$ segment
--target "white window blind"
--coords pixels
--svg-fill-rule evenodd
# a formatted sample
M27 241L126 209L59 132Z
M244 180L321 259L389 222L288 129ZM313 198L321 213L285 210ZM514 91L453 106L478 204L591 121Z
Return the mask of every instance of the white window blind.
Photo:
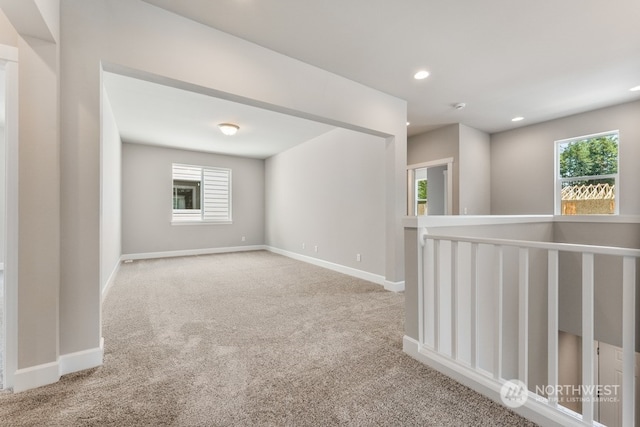
M173 180L182 180L197 181L201 181L202 171L202 167L183 165L177 164L173 164Z
M206 221L231 221L231 170L227 169L211 168L203 168L204 196L204 207L203 219Z

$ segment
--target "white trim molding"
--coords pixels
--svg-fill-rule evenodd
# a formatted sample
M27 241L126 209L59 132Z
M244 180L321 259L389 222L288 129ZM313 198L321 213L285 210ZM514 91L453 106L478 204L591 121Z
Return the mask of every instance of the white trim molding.
M265 250L300 261L315 265L321 267L344 274L374 283L383 286L387 289L387 283L384 276L364 271L312 257L281 249L269 246L267 246ZM402 282L404 289L404 282Z
M116 278L123 260L122 256L121 256L112 271L106 282L102 288L101 293L101 301L103 302L108 293L108 292L115 281L115 277Z
M421 345L415 339L405 335L403 339L403 351L416 360L440 372L458 382L502 405L500 391L502 384L495 380L489 375L484 375L460 363L456 363ZM573 426L578 427L584 425L577 414L569 410L560 412L551 410L547 403L539 400L537 396L529 391L529 397L522 407L510 409L514 412L540 425L549 426ZM597 426L601 424L593 423Z
M19 393L31 389L51 384L60 380L59 365L58 361L22 369L18 369L13 376L13 393Z
M60 376L100 366L103 364L104 348L104 339L101 338L99 347L60 356L59 361L59 372Z
M403 281L397 282L393 282L385 280L384 284L384 288L389 291L398 293L399 292L404 292L405 288L405 282Z
M142 253L132 254L125 254L121 256L121 261L164 258L173 257L203 255L225 253L239 252L263 250L267 248L263 245L253 245L249 246L240 246L234 247L212 248L194 249L184 250L168 251L158 252Z
M101 339L99 347L60 356L56 362L52 362L17 370L13 377L13 392L17 393L55 383L59 381L61 376L100 366L103 364L104 348L104 340Z

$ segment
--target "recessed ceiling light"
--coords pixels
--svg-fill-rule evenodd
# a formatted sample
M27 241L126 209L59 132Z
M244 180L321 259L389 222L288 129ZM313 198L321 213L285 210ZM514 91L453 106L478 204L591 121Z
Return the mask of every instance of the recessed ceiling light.
M221 132L226 135L231 136L236 134L239 129L239 126L231 123L222 123L218 125L218 126Z
M406 123L406 126L409 126L410 124L410 123L408 120Z
M636 86L632 88L631 87L630 91L640 91L640 86Z
M420 80L427 78L429 76L429 72L425 70L420 70L422 71L418 71L414 76L415 79Z
M516 122L521 121L525 118L524 117L518 116L519 117L515 117L510 121Z

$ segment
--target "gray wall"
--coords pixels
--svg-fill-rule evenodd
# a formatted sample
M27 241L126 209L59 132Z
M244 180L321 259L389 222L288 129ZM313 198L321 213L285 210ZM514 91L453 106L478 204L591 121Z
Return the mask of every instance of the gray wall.
M252 159L124 143L122 153L122 254L135 254L198 249L223 248L264 244L264 160ZM232 169L232 224L188 224L172 225L172 163L179 163L227 168ZM247 239L242 241L243 236Z
M5 260L5 252L6 243L5 228L6 196L5 186L6 182L6 170L5 165L6 157L5 134L4 135L5 130L3 126L0 126L0 264L4 264ZM4 85L4 75L0 71L0 84ZM0 99L0 102L4 102L4 99Z
M446 165L442 166L436 166L427 168L427 194L428 200L427 215L444 215L445 213L446 200L445 193L446 181L445 172L449 173Z
M465 125L460 125L459 150L459 213L471 215L490 215L491 162L491 156L490 135Z
M17 34L11 24L1 9L0 12L0 44L11 46L17 46L18 42L18 38Z
M620 159L619 168L620 178L617 198L620 205L620 214L631 215L640 215L640 197L637 197L637 186L640 181L640 170L637 166L640 155L640 101L610 107L491 135L491 213L499 215L522 214L554 214L554 141L563 139L612 130L620 130Z
M101 244L100 251L100 279L101 291L103 291L111 275L118 266L121 253L121 236L122 232L121 221L121 170L122 144L117 127L106 92L103 89L102 108L102 124L101 147L102 162L101 173L101 202L100 235Z
M452 157L454 160L452 173L453 187L452 191L453 203L453 214L486 215L490 213L491 169L491 153L490 136L483 132L462 124L452 124L422 134L409 137L407 153L408 165L417 164Z
M452 157L454 160L452 173L453 188L448 191L452 191L453 203L453 214L458 214L459 198L459 148L460 128L460 124L452 124L418 135L412 136L408 139L407 148L407 164L412 165Z
M270 246L384 276L385 266L385 139L343 129L336 129L266 160L265 172L266 194L266 242ZM356 262L356 256L361 253L361 262ZM317 244L318 252L313 249Z

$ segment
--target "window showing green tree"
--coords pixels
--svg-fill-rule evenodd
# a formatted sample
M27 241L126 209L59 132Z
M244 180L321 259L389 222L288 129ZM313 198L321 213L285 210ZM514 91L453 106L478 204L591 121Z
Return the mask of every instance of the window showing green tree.
M559 144L560 156L559 162L560 166L560 178L567 178L602 177L600 176L617 174L618 170L618 133L588 138L575 140ZM583 184L607 183L613 186L614 178L603 178L601 179L595 179L581 180Z
M425 215L427 212L427 179L421 179L416 181L416 205L417 215Z
M557 151L556 212L565 215L602 214L614 214L618 212L617 193L616 185L618 180L619 144L619 135L616 131L558 141L556 142Z

